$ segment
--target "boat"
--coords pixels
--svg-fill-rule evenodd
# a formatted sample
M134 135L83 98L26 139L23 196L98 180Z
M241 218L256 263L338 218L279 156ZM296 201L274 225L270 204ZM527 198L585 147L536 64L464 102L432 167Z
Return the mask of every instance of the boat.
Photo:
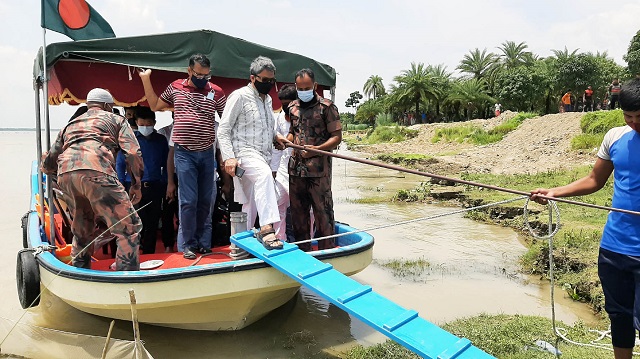
M113 259L95 254L91 269L77 268L69 264L70 237L68 217L50 179L39 171L39 160L32 163L30 210L23 218L23 249L19 251L16 274L19 297L23 308L38 306L40 294L45 291L83 312L114 319L132 320L130 291L135 294L135 309L139 323L193 330L239 330L253 323L292 299L301 285L257 258L236 259L231 254L235 249L228 245L214 247L212 255L203 255L194 261L184 259L180 253L141 254L141 271L122 272L111 270ZM328 90L333 94L335 83L335 70L329 66L303 56L262 46L208 30L178 33L58 43L46 46L44 61L41 52L36 58L34 68L36 108L65 103L75 105L85 102L83 98L92 87L108 88L119 107L146 104L141 82L135 71L144 68L154 69L153 82L156 90L164 88L173 80L184 77L188 57L194 53L206 53L212 61L212 81L228 93L246 84L250 61L260 55L270 57L277 66L279 81L291 83L297 70L308 66L314 70L320 91ZM352 275L366 268L372 262L373 237L344 224L336 223L336 233L349 233L336 239L336 248L309 252L312 256L329 264L342 273ZM38 111L36 121L38 153L42 153L41 115ZM253 236L251 231L234 234L239 238ZM40 94L48 103L40 107ZM48 118L45 113L46 130L50 130ZM43 81L45 68L50 81ZM280 107L273 93L274 107Z

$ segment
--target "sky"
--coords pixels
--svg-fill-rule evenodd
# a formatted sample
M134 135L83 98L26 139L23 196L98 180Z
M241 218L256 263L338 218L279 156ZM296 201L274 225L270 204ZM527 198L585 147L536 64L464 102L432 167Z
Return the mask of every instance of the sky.
M132 36L202 29L213 30L263 45L304 55L334 67L337 72L336 104L342 112L349 110L344 105L350 93L357 90L361 92L366 79L372 75L381 76L386 87L393 83L393 78L416 62L435 65L444 64L450 72L457 73L456 68L465 54L475 48L496 52L504 41L525 42L531 51L540 56L551 56L551 49L577 49L581 52L605 51L620 65L626 65L623 59L631 39L640 28L640 2L636 0L618 0L614 2L587 0L539 0L531 1L509 0L454 0L440 1L418 0L351 0L300 1L276 0L193 1L189 0L88 0L90 4L110 23L117 36ZM34 127L35 110L32 83L33 60L43 41L43 33L40 27L40 1L0 0L0 73L5 84L0 87L0 106L4 115L0 127ZM60 128L74 111L71 106L51 107L52 128ZM47 30L46 37L47 43L70 41L63 35ZM159 126L170 120L160 116Z

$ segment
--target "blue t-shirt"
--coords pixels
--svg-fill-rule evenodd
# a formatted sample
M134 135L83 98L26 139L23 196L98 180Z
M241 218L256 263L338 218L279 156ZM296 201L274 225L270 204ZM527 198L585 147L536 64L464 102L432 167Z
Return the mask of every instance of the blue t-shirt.
M598 157L602 159L612 161L614 168L614 190L611 207L635 211L640 211L640 134L628 126L614 128L608 131L598 152ZM604 230L600 246L610 251L631 256L640 256L640 216L615 212L610 212Z
M141 151L144 164L144 172L141 181L146 182L160 181L167 182L167 177L166 168L168 153L168 145L166 137L154 131L148 138L139 133L141 132L135 131L136 137L140 146ZM132 182L130 176L126 169L126 161L122 152L119 152L116 161L116 170L119 179L123 184Z

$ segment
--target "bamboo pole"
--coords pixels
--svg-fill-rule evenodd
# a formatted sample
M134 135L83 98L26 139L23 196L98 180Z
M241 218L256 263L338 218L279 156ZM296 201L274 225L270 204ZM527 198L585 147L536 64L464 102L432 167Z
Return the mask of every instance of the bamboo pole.
M413 174L452 182L479 187L509 193L526 196L530 196L532 193L512 189L504 188L496 186L475 182L463 180L405 168L399 166L387 164L359 158L347 156L331 152L313 149L288 142L284 145L298 150L303 150L319 154L351 161L365 164ZM629 210L592 204L559 198L538 195L537 197L558 202L598 209L636 215L640 215L640 212Z
M140 351L141 353L141 344L140 339L139 326L137 314L136 303L135 293L133 289L130 289L129 292L131 306L132 318L133 328L135 343L134 349L135 351L135 359L141 359Z
M111 337L115 322L113 319L110 324L105 343L102 354L102 359L106 359L106 356L110 342Z

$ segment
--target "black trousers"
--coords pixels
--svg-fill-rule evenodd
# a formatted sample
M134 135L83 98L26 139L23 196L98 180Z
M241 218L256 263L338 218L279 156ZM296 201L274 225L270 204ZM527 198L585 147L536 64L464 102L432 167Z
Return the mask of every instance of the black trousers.
M162 212L161 216L162 226L162 240L165 248L168 247L173 249L175 244L176 235L175 226L175 218L178 218L178 212L179 208L177 196L172 202L168 202L164 194L162 202ZM174 173L174 182L176 185L177 190L178 184L177 177Z
M150 254L155 253L155 249L158 231L158 226L162 210L162 202L166 193L166 183L159 181L153 182L142 182L142 199L136 208L141 208L138 212L139 217L141 218L143 227L141 239L141 246L143 254Z

